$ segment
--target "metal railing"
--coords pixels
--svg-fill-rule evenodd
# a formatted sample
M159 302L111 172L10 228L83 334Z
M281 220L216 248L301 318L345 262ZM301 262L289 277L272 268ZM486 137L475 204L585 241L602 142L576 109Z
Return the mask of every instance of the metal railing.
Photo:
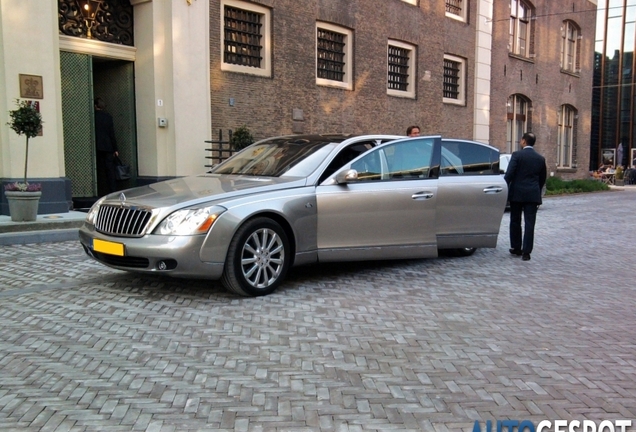
M223 132L220 128L219 131L218 140L208 140L204 142L211 145L207 148L205 150L210 152L210 155L204 157L210 160L210 163L203 165L207 168L211 168L232 156L237 151L231 148L230 143L232 136L232 130L228 130L228 140L223 140Z

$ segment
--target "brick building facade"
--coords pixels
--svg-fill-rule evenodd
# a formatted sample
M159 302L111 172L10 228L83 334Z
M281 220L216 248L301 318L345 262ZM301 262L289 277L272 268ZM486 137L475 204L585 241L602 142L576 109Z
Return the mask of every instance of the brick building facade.
M301 3L291 0L211 0L210 5L210 56L212 129L233 129L245 124L257 139L272 135L294 133L403 133L409 124L420 124L423 134L438 134L488 142L504 152L515 151L522 132L534 131L538 138L537 149L546 156L551 173L567 178L586 177L588 172L593 52L596 3L589 0L573 0L565 12L561 3L547 0L526 1L520 0L450 0L442 2L407 0L368 1L308 0ZM231 28L225 12L235 10L253 11L268 27L261 36L262 56L267 66L233 69L227 65L238 60L225 58L229 50L225 31ZM317 33L322 27L345 36L345 46L352 47L348 63L352 80L342 87L319 81L317 67L318 48ZM409 47L409 90L401 93L388 91L387 50L392 44ZM459 74L458 96L449 98L447 92L454 73Z
M5 113L14 108L15 99L36 99L45 123L43 135L32 139L38 155L29 161L29 177L44 185L39 214L59 212L94 201L100 195L95 173L93 98L99 96L105 100L115 119L120 152L133 169L134 177L120 188L203 172L209 162L208 141L224 131L246 125L256 139L290 133L373 133L404 134L408 125L420 125L423 133L488 142L504 152L514 150L521 132L530 130L538 134L538 150L546 156L551 172L566 178L586 178L589 164L591 102L596 0L456 0L106 0L98 2L67 0L1 0L0 26L9 37L0 42L0 106ZM0 121L0 183L19 181L24 163L23 140ZM38 98L24 92L20 84L31 76L43 85ZM9 214L6 198L0 189L0 214Z
M336 0L264 0L253 2L211 0L210 5L210 63L211 77L212 129L233 129L245 124L257 138L288 133L385 133L404 134L408 125L419 124L425 134L441 134L465 138L473 138L473 82L475 59L475 21L470 15L464 20L447 17L445 2L420 1L415 4L402 0L375 1L361 0L342 1ZM250 9L253 5L262 6L271 24L271 48L263 54L271 56L271 73L259 76L246 69L240 72L223 70L223 29L222 15L225 8ZM323 27L338 32L349 31L345 44L352 44L352 70L353 78L348 88L317 82L316 48L317 28ZM387 47L393 43L410 47L409 88L403 95L387 94ZM455 56L463 61L462 92L465 98L457 103L444 103L444 54ZM470 13L474 1L466 2L465 9Z
M515 151L523 126L537 135L536 149L546 157L549 173L565 178L584 178L588 177L589 165L594 39L596 21L596 3L588 0L572 0L565 3L545 0L531 2L494 1L493 18L491 100L491 143L505 152ZM515 22L517 34L511 35L511 21ZM519 5L517 10L511 11L511 4Z

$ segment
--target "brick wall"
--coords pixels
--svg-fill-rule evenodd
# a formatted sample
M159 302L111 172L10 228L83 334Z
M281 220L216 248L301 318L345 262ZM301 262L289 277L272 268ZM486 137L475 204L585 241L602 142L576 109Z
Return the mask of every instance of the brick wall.
M508 1L494 2L493 30L493 51L491 77L491 144L502 150L506 150L506 101L511 94L522 94L532 101L532 130L537 136L536 150L545 156L549 171L563 178L587 178L589 166L593 60L595 29L595 13L584 11L596 10L596 6L587 0L570 0L566 8L559 2L551 0L538 0L533 2L535 10L533 50L536 56L530 59L522 59L509 55L508 45L510 10ZM570 104L578 110L578 118L576 122L576 169L557 170L557 125L559 110L562 104ZM561 72L560 63L562 21L573 20L581 28L580 73L572 74Z
M410 124L420 124L423 133L437 133L462 138L472 138L473 106L473 78L475 43L475 26L469 17L468 24L445 17L445 2L420 1L418 7L399 0L350 0L345 2L337 0L264 0L254 3L271 8L273 53L272 77L265 78L238 73L221 71L220 0L211 0L210 9L212 128L233 129L245 123L257 139L301 130L306 133L388 133L403 134ZM354 84L352 91L315 85L315 27L318 20L352 29L354 33ZM386 88L387 39L409 42L417 47L416 99L401 98L387 95ZM443 57L445 52L466 58L468 71L466 106L445 105L442 101L443 75ZM294 125L292 112L295 108L302 110L305 120ZM430 71L430 80L425 79L425 71ZM230 97L236 105L229 106ZM470 8L474 7L475 1L470 1Z

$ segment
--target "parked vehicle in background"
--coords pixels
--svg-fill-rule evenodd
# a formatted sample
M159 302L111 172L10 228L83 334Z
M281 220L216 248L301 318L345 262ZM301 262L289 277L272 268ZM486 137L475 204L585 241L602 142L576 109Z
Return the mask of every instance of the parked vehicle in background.
M500 162L499 166L501 174L505 174L510 161L512 155L511 154L501 153L500 156Z
M298 135L270 138L253 144L202 175L174 179L107 195L92 207L80 232L80 240L87 254L101 263L121 270L158 273L174 276L220 279L226 287L237 294L255 296L269 294L280 285L291 266L317 262L395 259L432 258L438 256L438 250L452 250L461 255L469 255L478 247L495 248L507 195L507 187L499 171L499 152L496 148L472 141L447 139L437 136L406 138L384 135L351 136L337 135Z

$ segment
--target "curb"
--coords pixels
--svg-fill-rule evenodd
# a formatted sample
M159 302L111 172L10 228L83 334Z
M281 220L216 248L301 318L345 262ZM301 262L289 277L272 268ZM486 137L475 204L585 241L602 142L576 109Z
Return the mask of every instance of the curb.
M66 228L62 229L45 230L14 232L4 233L0 234L0 245L18 245L38 243L59 242L79 240L79 228Z

